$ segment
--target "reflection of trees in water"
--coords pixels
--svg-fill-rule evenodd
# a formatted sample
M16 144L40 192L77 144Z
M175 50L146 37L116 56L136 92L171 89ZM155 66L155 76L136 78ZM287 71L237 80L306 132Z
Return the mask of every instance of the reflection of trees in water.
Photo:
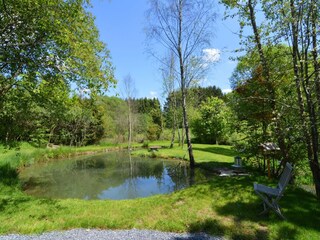
M128 154L130 168L130 172L129 177L127 181L128 181L128 183L127 187L123 188L123 189L129 198L133 198L139 194L137 194L138 192L137 183L136 183L134 175L135 173L135 165L133 160L132 159L131 151L129 149Z
M123 187L121 191L130 198L134 197L139 195L139 191L144 190L140 184L142 180L146 180L150 179L156 182L158 188L161 189L167 188L166 191L175 191L190 185L188 178L189 170L186 164L164 160L163 161L133 157L129 154L125 152L118 152L80 158L71 160L59 161L48 164L44 167L33 165L25 174L25 180L34 178L41 179L45 186L40 186L43 190L37 189L40 185L34 186L30 186L34 191L38 190L40 195L51 197L92 199L96 198L103 192L110 188Z
M186 163L180 162L177 165L173 166L167 166L168 174L171 178L171 180L175 183L174 186L174 191L179 190L188 186L189 186L189 182L188 180L189 176L189 172L190 168L188 167Z

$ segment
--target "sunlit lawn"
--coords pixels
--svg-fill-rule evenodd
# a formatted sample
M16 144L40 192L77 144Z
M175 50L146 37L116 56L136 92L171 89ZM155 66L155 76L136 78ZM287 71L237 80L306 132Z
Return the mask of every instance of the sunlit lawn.
M2 234L15 232L26 233L36 233L46 231L76 228L123 229L137 228L142 229L154 229L163 231L184 232L198 232L203 231L213 235L223 236L233 239L320 239L320 205L314 196L298 188L289 187L280 203L283 212L288 220L284 222L273 213L268 216L260 216L259 212L263 209L260 201L253 191L252 183L256 181L268 184L275 184L264 177L252 172L250 176L234 177L222 177L214 176L191 187L168 195L159 195L146 198L131 200L92 200L88 201L74 199L60 200L35 198L26 195L21 190L15 169L4 163L10 161L8 157L11 153L0 154L0 230ZM226 146L200 145L194 144L194 153L197 163L197 168L211 170L218 166L230 166L236 153ZM155 145L163 145L163 148L154 153L159 156L168 157L187 158L187 151L177 146L173 149L164 148L168 143L151 143ZM146 149L134 151L134 154L142 155L153 154ZM17 153L11 155L14 162L17 158ZM24 154L22 149L20 154Z

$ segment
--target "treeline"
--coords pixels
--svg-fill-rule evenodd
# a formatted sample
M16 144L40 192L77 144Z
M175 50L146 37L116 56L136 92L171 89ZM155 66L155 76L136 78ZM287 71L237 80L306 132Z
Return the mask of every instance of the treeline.
M91 144L95 143L100 140L104 133L102 125L102 116L93 100L80 97L76 95L69 97L69 91L61 91L56 87L49 87L31 95L28 91L23 91L16 89L6 101L2 103L2 111L0 114L0 132L1 140L6 146L20 141L25 141L32 142L38 146L43 146L49 143L77 146Z
M136 99L131 99L130 106L131 104L132 126L133 141L140 142L163 139L177 141L182 144L184 140L183 126L183 122L181 110L181 96L177 90L173 93L169 95L167 98L162 110L159 100L155 98L153 99L144 98ZM128 141L129 129L129 114L128 99L122 99L115 97L108 97L100 97L98 103L99 107L104 113L103 118L106 141L124 142ZM197 118L199 105L208 98L213 97L219 97L221 100L224 96L221 90L213 85L208 87L199 87L191 88L189 94L192 95L188 104L188 108L193 110L189 112L193 119Z
M128 141L129 127L129 114L128 101L117 97L99 96L94 97L87 94L72 93L65 83L53 84L44 82L32 92L18 88L13 89L6 96L6 101L1 101L0 126L0 139L5 145L21 141L31 142L38 146L44 146L48 144L76 146L80 146L97 143L102 140L117 143L122 143ZM183 141L181 105L181 98L178 91L166 98L165 105L163 111L158 98L151 99L145 98L131 99L131 105L133 141L138 142L172 138L172 131L168 130L174 128L177 136L174 140L179 142ZM224 98L220 88L211 87L199 87L190 89L190 100L188 104L193 122L199 118L199 106L204 103L207 98L215 97ZM176 112L177 121L173 125L173 112ZM198 136L199 129L195 125L194 132L195 136ZM207 142L199 137L200 142ZM172 106L172 102L177 103Z
M205 105L213 99L216 99L223 104L224 104L225 97L220 88L213 86L207 87L194 87L189 89L188 92L187 104L189 120L191 124L191 130L194 141L200 143L227 143L227 137L222 134L219 135L215 133L221 130L215 129L215 124L210 124L212 118L216 117L215 113L211 116L208 115L204 116L203 109ZM184 127L183 121L182 108L182 99L180 91L174 91L169 94L164 105L164 117L165 121L164 124L166 128L171 129L171 142L177 141L181 144L185 142L183 126ZM219 111L224 112L222 108L220 108ZM204 122L208 121L207 124ZM210 105L209 107L214 107Z
M132 127L133 141L138 142L142 142L145 140L154 140L159 139L163 128L162 123L163 123L161 107L159 100L155 98L153 99L144 98L138 99L131 99L131 105L130 110L129 109L127 100L116 97L101 96L97 103L101 112L103 115L103 127L105 130L104 136L108 141L115 142L124 142L128 141L129 128L129 110L130 112L132 116Z

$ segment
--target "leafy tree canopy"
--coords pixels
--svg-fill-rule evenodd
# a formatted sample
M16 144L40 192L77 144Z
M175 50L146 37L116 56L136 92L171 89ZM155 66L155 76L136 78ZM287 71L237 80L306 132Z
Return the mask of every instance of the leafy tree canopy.
M0 34L0 96L3 96L13 88L21 86L23 83L26 89L31 90L44 79L51 81L57 81L57 76L61 76L66 83L75 82L79 88L88 88L94 92L107 88L110 84L114 83L112 67L110 62L109 53L104 43L100 42L98 31L94 24L94 17L86 10L90 1L78 0L6 0L0 2L0 19L1 23ZM24 77L28 79L27 83L20 82Z

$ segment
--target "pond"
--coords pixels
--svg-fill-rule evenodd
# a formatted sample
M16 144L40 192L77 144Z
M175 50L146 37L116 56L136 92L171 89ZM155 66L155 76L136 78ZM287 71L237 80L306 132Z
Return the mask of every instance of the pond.
M128 152L111 152L92 156L85 156L39 164L35 164L21 171L20 176L25 192L31 195L42 197L57 198L101 199L131 199L150 196L157 194L164 194L179 190L190 186L191 177L187 166L185 162L174 160L168 160L151 158L131 157Z

